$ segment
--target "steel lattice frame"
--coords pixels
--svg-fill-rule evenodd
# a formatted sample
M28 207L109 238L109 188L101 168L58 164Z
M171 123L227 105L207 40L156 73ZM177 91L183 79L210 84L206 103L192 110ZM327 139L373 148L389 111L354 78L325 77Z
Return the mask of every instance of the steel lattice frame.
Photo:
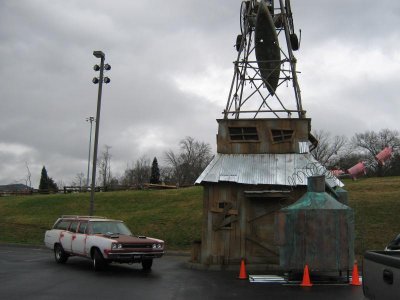
M247 118L251 117L256 118L266 114L273 115L278 118L285 117L291 117L293 113L297 113L299 118L305 117L305 111L302 109L300 89L298 84L296 66L296 59L293 54L291 43L290 34L294 32L292 16L289 0L283 4L283 0L279 0L280 7L274 10L274 18L281 17L282 25L276 29L280 41L279 46L282 59L279 64L280 72L278 86L277 90L273 94L267 89L265 81L262 79L259 64L255 57L255 32L254 28L250 23L250 19L255 16L253 10L258 0L250 0L247 8L240 45L237 45L238 53L237 59L234 63L234 72L229 95L226 107L224 111L224 118L232 118L239 119L242 114ZM291 80L293 88L288 95L284 93L278 94L282 89L281 86L286 83L288 87ZM288 97L292 98L291 103L295 102L295 108L290 108ZM295 101L292 100L294 95ZM286 106L283 102L287 102Z

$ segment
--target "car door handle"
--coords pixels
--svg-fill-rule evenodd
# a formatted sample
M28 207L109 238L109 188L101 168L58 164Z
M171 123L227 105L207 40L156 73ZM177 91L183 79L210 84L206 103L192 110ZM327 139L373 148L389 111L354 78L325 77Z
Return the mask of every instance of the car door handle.
M384 269L383 274L383 278L384 282L386 282L388 284L392 285L393 283L393 272L391 271L392 270Z
M72 236L72 240L76 239L76 236Z

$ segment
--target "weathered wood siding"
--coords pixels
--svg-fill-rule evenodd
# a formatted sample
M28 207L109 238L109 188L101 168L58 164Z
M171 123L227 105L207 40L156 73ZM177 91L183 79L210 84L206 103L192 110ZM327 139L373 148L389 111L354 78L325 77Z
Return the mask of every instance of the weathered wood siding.
M310 119L221 119L217 121L219 125L217 137L217 152L227 154L259 154L268 153L272 154L289 153L299 153L299 142L307 142L309 138L309 134L311 129ZM258 140L232 140L230 134L229 128L250 128L248 127L256 128L258 136ZM274 130L282 130L293 131L293 135L290 139L283 141L274 141L272 134Z
M204 184L203 226L202 231L201 262L205 264L237 264L243 257L250 263L279 264L279 250L275 242L275 230L274 223L275 213L280 209L295 202L305 191L305 187L292 189L286 198L258 196L254 197L245 193L249 191L259 191L283 188L279 187L254 185L244 185L233 183L219 183L217 184Z

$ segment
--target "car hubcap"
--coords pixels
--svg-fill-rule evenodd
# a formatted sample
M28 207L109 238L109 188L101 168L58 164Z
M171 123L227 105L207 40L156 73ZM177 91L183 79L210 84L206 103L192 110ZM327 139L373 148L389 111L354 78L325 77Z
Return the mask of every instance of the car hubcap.
M57 248L56 251L56 258L59 259L60 259L61 255L61 252L59 248Z

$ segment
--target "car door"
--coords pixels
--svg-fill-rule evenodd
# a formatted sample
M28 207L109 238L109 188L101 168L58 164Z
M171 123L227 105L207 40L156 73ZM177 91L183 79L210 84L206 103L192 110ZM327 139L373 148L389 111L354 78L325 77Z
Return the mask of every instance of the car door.
M47 231L46 230L45 239L46 246L52 249L54 248L54 244L59 243L61 243L62 239L64 236L64 232L69 228L70 222L65 220L59 219L52 229Z
M87 221L80 221L78 227L74 236L72 240L72 252L79 255L86 255L85 246L86 244L86 240L87 236L86 231L88 223Z
M72 221L69 227L66 231L62 232L60 236L60 241L62 245L64 250L67 252L72 252L72 240L75 235L75 232L78 225L78 221Z

